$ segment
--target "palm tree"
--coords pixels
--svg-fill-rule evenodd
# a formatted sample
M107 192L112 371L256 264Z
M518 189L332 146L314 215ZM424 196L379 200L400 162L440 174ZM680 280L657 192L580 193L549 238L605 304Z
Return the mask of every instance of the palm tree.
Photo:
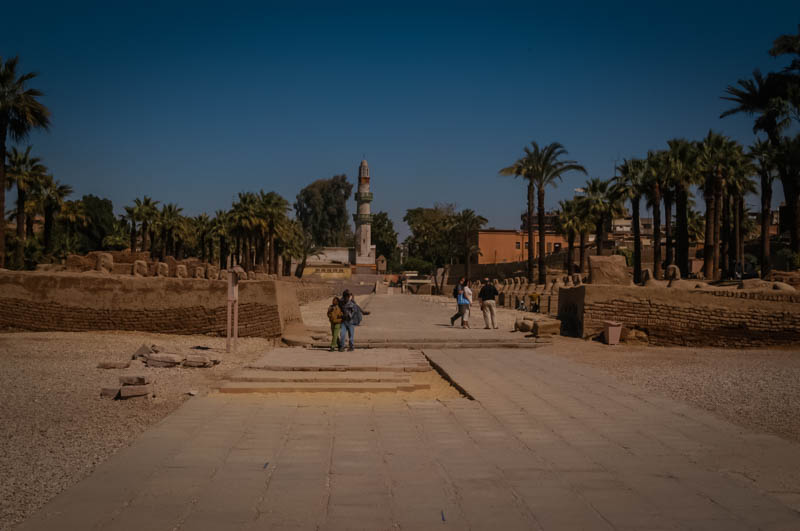
M619 197L622 201L629 200L631 204L634 245L633 263L634 275L634 282L638 284L642 281L641 275L642 271L640 211L640 202L643 191L643 187L645 172L645 162L640 159L625 159L618 169L620 173L619 177L615 178L613 194Z
M16 216L18 244L16 250L16 262L20 268L23 262L26 216L27 195L32 186L46 175L47 169L41 162L39 158L30 156L32 147L28 146L24 151L20 151L14 146L8 154L8 166L5 171L8 177L7 186L15 185L17 189L17 201Z
M28 82L36 77L37 73L17 74L18 58L14 57L4 61L0 55L0 268L5 267L5 193L7 186L5 164L7 150L6 143L9 138L15 142L22 142L33 129L47 129L49 125L50 111L37 100L44 94L37 89L27 88Z
M209 260L213 260L213 238L216 237L219 239L219 266L221 270L228 268L227 261L230 255L229 243L230 241L230 215L227 211L221 210L216 210L213 222L213 229L209 250Z
M239 200L233 204L231 212L231 229L236 241L235 257L242 257L237 262L243 261L243 266L246 271L252 270L251 249L251 243L254 232L258 225L258 218L256 212L257 199L256 195L250 192L240 192L238 195Z
M148 251L148 240L150 244L151 249L155 235L155 230L153 230L154 223L157 222L159 214L158 207L159 201L155 201L146 195L142 199L136 198L134 201L134 208L136 212L137 219L142 223L140 228L142 241L141 246L142 251Z
M760 179L761 219L761 252L760 259L761 277L765 279L771 271L770 254L770 234L772 190L772 185L774 178L775 165L774 161L775 155L773 148L768 142L757 140L750 148L749 158L755 163Z
M206 244L212 231L212 221L206 213L199 215L194 218L194 225L197 235L197 245L199 248L200 254L200 258L203 262L207 261L206 251L207 249ZM214 258L208 257L209 263Z
M596 233L597 256L602 255L602 249L604 245L606 228L607 225L613 217L621 212L620 203L620 199L611 185L612 180L603 180L599 178L593 178L586 182L586 195L581 202L581 204L586 214L592 219Z
M733 102L735 106L722 113L720 118L741 113L755 116L753 131L765 133L773 149L779 150L783 141L780 133L790 126L792 109L797 112L796 104L790 103L793 98L796 103L797 94L791 94L784 74L768 74L766 78L756 69L752 79L743 79L738 81L738 86L730 86L725 90L726 96L722 96L723 99ZM788 169L779 163L776 167L778 175L782 182L787 205L788 206L791 247L794 252L800 252L800 214L795 216L795 212L800 212L800 182L793 178ZM783 36L788 38L776 42L772 52L779 55L792 52L791 43L795 37Z
M161 231L162 245L162 258L166 256L174 256L175 252L175 236L181 222L181 215L182 209L173 203L169 203L162 206L158 222Z
M666 152L660 151L656 152L650 151L646 159L645 180L644 184L648 201L648 205L651 207L653 216L653 277L660 280L662 274L661 245L661 205L664 190L667 186L667 178L666 176L668 169Z
M556 221L559 232L567 238L567 271L570 276L574 273L574 246L576 237L579 233L582 227L581 221L578 212L578 206L576 200L571 200L565 201L563 200L559 202L560 209Z
M451 241L455 243L456 250L461 256L465 265L465 277L470 280L471 268L471 261L472 257L480 254L480 248L476 245L477 237L477 232L489 221L482 216L478 215L471 209L465 209L454 216L453 225L451 232L452 237Z
M587 255L588 236L595 228L594 218L587 205L587 201L586 197L577 197L574 199L575 203L576 227L579 239L579 270L581 274L585 274L587 269L586 265Z
M706 213L704 255L704 275L706 279L714 280L718 278L720 263L719 257L722 202L722 191L724 187L724 178L730 154L730 142L728 138L710 131L699 147L698 160L698 169L702 172L703 180L701 186L706 204Z
M532 227L533 211L533 193L535 185L537 196L537 202L539 239L538 284L546 284L544 207L545 203L545 188L550 185L555 187L557 182L561 180L563 175L570 171L577 171L586 174L585 168L572 160L559 160L569 154L560 143L554 142L541 148L536 142L531 142L531 148L524 148L525 155L511 166L501 169L499 174L510 176L521 177L528 180L528 281L533 282L533 231Z
M287 213L290 207L288 201L275 192L270 192L266 193L260 191L258 199L258 203L257 210L260 218L263 219L266 225L266 233L265 252L268 246L269 253L268 265L267 273L278 274L278 255L275 243L276 234L279 228L287 219Z
M751 176L755 174L755 168L745 155L741 146L736 144L732 158L729 162L729 166L725 194L726 199L723 203L724 215L728 220L725 233L726 237L727 260L723 261L728 277L734 277L737 264L744 264L744 225L745 207L744 200L747 195L756 193L757 189Z
M80 200L75 200L73 201L65 201L59 214L59 220L66 226L68 239L73 235L76 228L85 226L87 222L87 217L83 202Z
M696 183L696 163L697 151L694 144L684 139L674 139L668 141L667 157L671 176L671 182L674 187L676 212L675 219L675 252L676 262L683 278L687 278L689 273L689 246L688 213L690 198L690 187Z
M44 218L43 241L44 251L47 256L52 252L52 236L54 219L63 206L65 198L73 193L71 186L62 184L58 181L54 180L52 176L48 175L45 179L41 190L43 207L42 205Z
M125 214L121 216L121 220L127 224L129 229L129 245L131 254L135 253L136 249L137 227L138 213L135 207L129 206L124 206Z

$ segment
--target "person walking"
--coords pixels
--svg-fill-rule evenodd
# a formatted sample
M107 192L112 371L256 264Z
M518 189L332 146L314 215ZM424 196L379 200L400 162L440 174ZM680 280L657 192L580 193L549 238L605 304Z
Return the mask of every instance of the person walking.
M331 338L330 352L338 349L340 336L342 320L342 312L340 306L340 301L338 297L334 297L331 304L328 309L327 314L331 327L332 340Z
M487 276L484 280L484 284L479 293L478 297L481 302L481 308L485 323L485 329L497 329L498 327L496 323L496 302L495 300L498 295L498 291L494 285L490 283Z
M344 352L346 335L349 335L348 351L354 351L354 320L357 311L355 303L349 291L345 289L340 303L340 307L342 314L342 319L340 337L339 352Z
M454 290L454 294L457 304L457 313L450 318L451 326L454 326L455 321L460 318L462 319L462 328L464 328L464 316L469 304L464 294L465 277L461 277L457 285Z
M470 316L471 312L471 305L473 301L473 293L467 282L465 283L463 288L464 296L468 302L467 308L466 308L464 316L462 320L462 326L466 328L470 328L469 321Z

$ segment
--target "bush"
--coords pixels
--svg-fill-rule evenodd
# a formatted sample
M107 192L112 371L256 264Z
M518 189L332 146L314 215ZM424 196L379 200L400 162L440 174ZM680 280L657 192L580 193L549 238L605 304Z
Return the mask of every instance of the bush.
M626 266L631 267L633 263L633 251L629 249L625 248L617 248L613 254L624 256L626 259Z
M402 265L402 270L416 271L420 274L431 274L434 267L432 263L419 258L413 257L409 257Z

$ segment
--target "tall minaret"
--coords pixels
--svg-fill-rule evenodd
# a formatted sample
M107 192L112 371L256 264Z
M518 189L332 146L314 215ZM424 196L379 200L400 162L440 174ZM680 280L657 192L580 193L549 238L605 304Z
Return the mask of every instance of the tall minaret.
M370 204L373 198L370 188L370 178L368 165L366 160L362 160L359 167L358 174L358 187L355 196L357 204L357 214L353 215L356 226L355 237L356 264L364 264L375 265L375 256L371 256L371 221Z

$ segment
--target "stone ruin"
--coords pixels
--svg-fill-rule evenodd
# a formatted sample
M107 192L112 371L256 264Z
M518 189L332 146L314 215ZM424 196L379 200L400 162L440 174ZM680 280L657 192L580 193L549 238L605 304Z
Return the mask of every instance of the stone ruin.
M181 260L168 256L162 261L151 258L149 251L131 253L127 251L93 251L84 256L72 254L67 256L64 264L42 264L37 267L38 271L57 272L63 271L70 272L90 272L138 277L160 277L222 280L226 279L216 265L204 262L196 258L192 258ZM248 275L248 280L265 280L276 279L277 275L267 274L262 271L251 271Z

